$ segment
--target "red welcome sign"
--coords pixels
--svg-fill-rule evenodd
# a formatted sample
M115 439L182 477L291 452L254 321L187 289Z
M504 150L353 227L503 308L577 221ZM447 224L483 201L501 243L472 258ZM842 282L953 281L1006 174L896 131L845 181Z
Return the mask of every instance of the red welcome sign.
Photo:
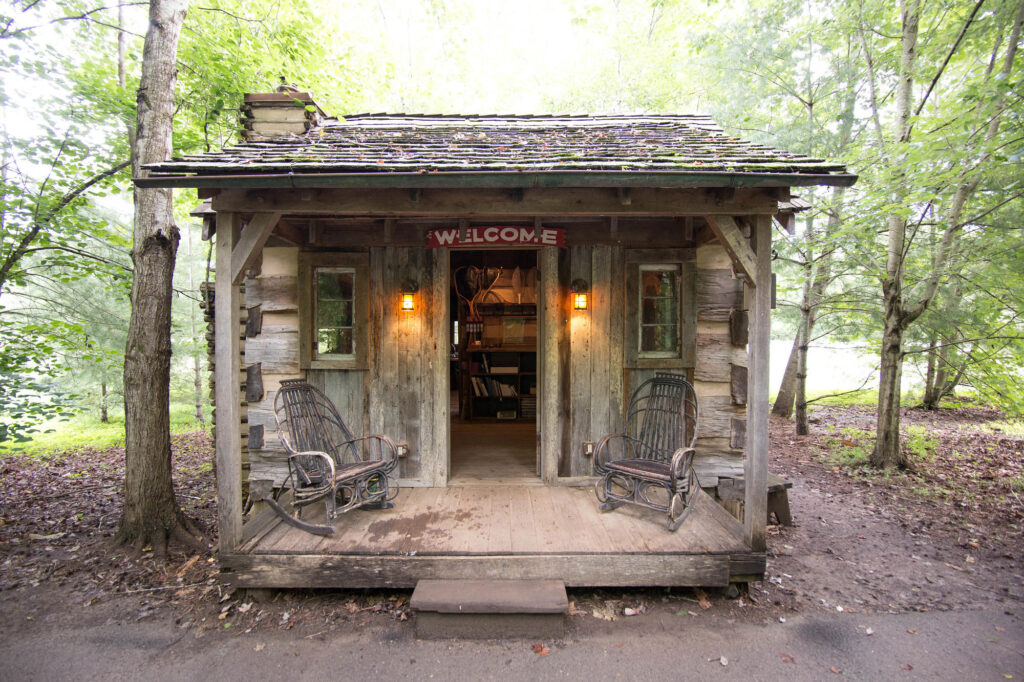
M565 234L564 229L529 226L479 226L466 228L460 237L460 228L456 227L429 231L427 235L427 248L454 247L507 246L552 246L561 247L565 245Z

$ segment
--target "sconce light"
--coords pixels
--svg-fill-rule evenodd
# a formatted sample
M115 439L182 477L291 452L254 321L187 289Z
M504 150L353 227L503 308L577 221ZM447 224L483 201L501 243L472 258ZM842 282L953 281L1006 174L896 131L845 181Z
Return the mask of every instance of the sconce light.
M577 279L572 282L572 299L573 309L577 311L584 311L588 309L589 288L587 283L581 279Z
M410 312L415 310L415 295L418 291L418 285L411 280L407 280L402 285L400 293L400 310L404 312Z

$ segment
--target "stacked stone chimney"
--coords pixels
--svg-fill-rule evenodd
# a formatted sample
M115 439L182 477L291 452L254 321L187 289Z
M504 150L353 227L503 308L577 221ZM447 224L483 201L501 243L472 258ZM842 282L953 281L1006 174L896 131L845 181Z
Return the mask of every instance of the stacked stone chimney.
M298 91L291 88L279 88L279 92L246 94L241 109L242 136L245 140L303 134L320 121L325 116L308 93Z

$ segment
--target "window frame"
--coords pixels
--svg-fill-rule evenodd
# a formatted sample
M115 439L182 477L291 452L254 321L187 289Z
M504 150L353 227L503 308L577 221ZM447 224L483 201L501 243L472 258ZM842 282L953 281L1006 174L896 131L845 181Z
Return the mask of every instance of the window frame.
M629 249L625 250L626 270L626 310L624 331L627 367L637 369L686 369L695 367L696 325L696 277L695 248L677 249ZM679 273L678 290L679 321L678 326L678 344L676 352L654 351L641 351L642 316L642 293L641 286L643 270L655 268L677 268Z
M679 290L683 287L682 266L680 262L673 263L638 263L638 284L636 292L639 314L636 328L633 332L637 334L637 359L656 359L677 358L681 357L682 341L683 302ZM642 284L643 280L643 273L652 271L673 271L676 275L677 296L676 303L677 311L675 327L676 337L676 350L662 351L644 351L643 346L643 332L645 326L669 326L665 324L655 324L645 325L643 318L643 302L645 297Z
M299 297L299 364L301 369L368 369L369 315L369 254L365 252L300 252L298 277ZM353 353L349 356L334 356L323 358L317 356L317 325L316 312L317 304L316 271L320 269L349 270L353 273L353 302L352 333Z

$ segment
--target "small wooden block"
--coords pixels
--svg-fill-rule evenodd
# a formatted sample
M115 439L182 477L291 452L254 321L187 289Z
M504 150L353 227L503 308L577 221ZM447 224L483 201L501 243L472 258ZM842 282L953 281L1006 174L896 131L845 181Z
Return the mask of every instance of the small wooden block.
M409 604L416 612L416 635L420 638L461 638L484 639L509 638L555 638L563 636L568 602L563 582L555 580L421 580L417 584Z
M552 580L420 580L410 600L410 606L417 611L433 611L443 613L500 613L565 614L568 610L568 602L564 582Z

